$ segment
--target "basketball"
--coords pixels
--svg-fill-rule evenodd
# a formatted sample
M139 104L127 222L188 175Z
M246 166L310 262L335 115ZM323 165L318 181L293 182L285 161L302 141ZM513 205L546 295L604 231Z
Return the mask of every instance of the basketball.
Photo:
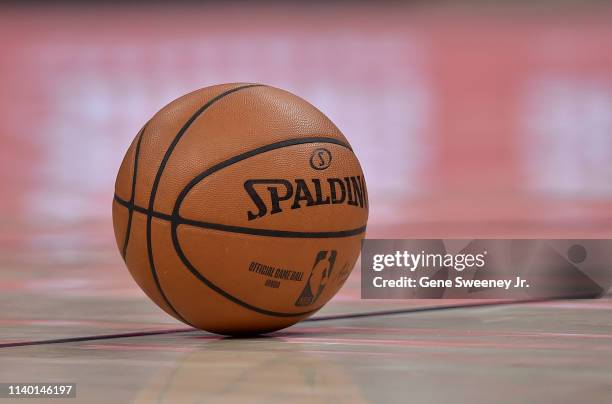
M368 198L364 176L358 160L345 136L322 112L304 100L284 90L257 84L224 84L201 89L178 98L163 108L144 125L131 144L122 162L116 180L112 211L115 236L121 254L132 276L145 293L168 314L196 328L224 335L249 335L269 332L290 326L318 311L337 293L351 272L359 255L368 217Z

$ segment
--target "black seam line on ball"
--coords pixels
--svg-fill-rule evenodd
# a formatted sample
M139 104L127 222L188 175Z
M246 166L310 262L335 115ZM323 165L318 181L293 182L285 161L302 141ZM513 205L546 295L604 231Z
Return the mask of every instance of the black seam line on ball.
M353 152L349 145L337 139L323 136L309 136L311 137L293 138L262 146L243 153L223 161L205 170L188 183L183 189L177 198L173 211L173 216L179 216L180 207L184 199L191 189L205 178L229 166L239 162L263 153L278 149L302 144L317 143L324 143L335 144L346 148Z
M185 266L195 277L214 291L236 304L249 310L273 317L292 317L308 315L318 311L320 307L308 311L293 313L277 312L254 306L237 298L216 285L201 274L186 257L180 246L177 229L179 225L185 225L216 230L253 235L292 238L335 238L353 236L365 232L366 225L355 229L332 232L303 232L261 229L257 229L191 220L180 217L179 213L181 204L188 193L194 186L208 176L226 167L259 154L269 151L290 146L309 143L332 143L351 149L348 145L334 138L322 137L315 137L295 138L263 146L233 157L211 167L200 174L185 187L177 199L174 209L171 215L136 206L131 207L136 211L147 215L149 221L154 217L171 222L172 228L171 233L175 251ZM117 202L125 206L129 205L129 201L124 201L115 195Z
M248 88L262 86L255 84L252 84L235 87L212 98L201 107L188 119L175 136L165 153L156 174L151 190L149 201L148 210L153 212L157 190L164 170L168 161L179 141L194 121L206 110L215 103L230 94ZM152 215L147 215L147 220L146 233L149 264L153 279L160 294L170 309L184 322L192 326L192 324L184 318L172 304L164 292L161 285L155 266L153 254L152 239Z
M260 229L226 225L213 223L202 222L183 218L180 218L172 221L178 225L184 225L228 232L252 235L285 238L338 238L354 236L365 232L366 226L348 230L339 231L317 232L311 232L289 231L265 229Z
M123 248L122 249L122 256L125 262L126 258L128 245L130 237L133 216L135 197L138 167L138 162L142 138L149 122L147 122L140 131L138 135L138 138L134 155L134 162L132 184L131 194L128 209L128 219Z
M255 312L272 317L277 317L286 318L302 316L313 314L320 309L322 305L314 309L306 311L292 313L271 311L250 304L244 301L239 299L218 286L202 275L191 263L185 256L178 240L178 233L176 230L176 225L173 224L172 229L172 238L175 250L179 257L183 263L195 277L211 289L227 299L242 307Z
M133 209L136 212L141 213L145 215L150 215L157 218L167 221L172 221L173 219L172 215L165 214L161 212L157 212L155 211L151 212L146 208L130 203L131 202L120 198L119 196L115 195L114 198L116 202L125 207L129 209Z
M205 178L220 170L233 164L265 152L295 145L310 143L334 143L350 149L347 144L336 139L318 136L314 137L293 138L263 146L230 158L211 167L203 172L195 178L182 190L177 199L174 207L172 217L182 220L183 224L202 225L211 228L212 224L188 220L180 218L180 207L185 197L193 187ZM322 306L306 311L289 313L272 311L255 306L239 299L218 286L201 274L187 258L182 249L178 237L178 225L182 224L177 220L173 220L171 233L175 251L183 263L195 277L211 289L227 299L244 308L268 316L286 318L309 315L319 310ZM215 224L215 229L220 230L259 235L269 235L279 237L337 237L346 232L320 232L316 233L304 232L293 232L247 228L234 226ZM354 234L359 234L365 231L365 225L357 230Z
M349 145L335 138L318 136L314 137L294 138L263 146L230 158L209 168L199 175L185 187L177 199L173 214L166 214L138 206L115 195L115 199L119 204L143 214L175 223L196 227L245 234L276 237L299 238L334 238L354 236L365 232L366 226L348 230L320 232L306 232L262 229L234 226L188 219L180 217L178 212L180 205L191 188L208 176L228 166L265 152L295 145L311 143L330 143L340 145L352 151Z
M339 231L317 232L305 232L276 230L251 228L198 221L175 216L156 211L152 211L140 206L131 204L130 201L126 201L115 195L114 200L121 205L136 212L149 216L174 223L177 225L184 225L208 229L244 234L273 237L298 238L337 238L348 237L360 234L366 231L366 226L348 230Z
M366 227L364 226L354 229L338 231L314 232L286 231L282 230L260 229L238 226L234 226L215 223L203 222L180 217L179 211L183 201L191 189L207 177L231 165L263 153L283 148L302 144L319 143L324 143L335 144L346 148L352 151L349 145L337 139L323 136L309 136L311 137L293 138L273 143L256 148L225 160L207 169L197 176L185 186L177 198L173 211L172 217L177 219L173 220L173 225L177 226L180 224L223 231L245 234L265 236L293 238L332 238L353 236L365 232Z

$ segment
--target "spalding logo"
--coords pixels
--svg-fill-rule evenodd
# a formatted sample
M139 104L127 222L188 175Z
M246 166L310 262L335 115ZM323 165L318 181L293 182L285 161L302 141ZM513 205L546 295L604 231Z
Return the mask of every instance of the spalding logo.
M324 170L330 166L332 160L332 156L330 151L324 148L317 148L312 154L310 158L310 165L313 169L318 170Z
M290 209L330 204L344 204L360 208L367 208L367 193L362 176L349 176L351 177L322 179L314 178L309 180L301 179L295 179L291 181L284 179L252 179L245 181L244 187L258 210L247 212L248 220L254 220L265 216L279 213L290 204ZM259 193L269 194L269 199Z

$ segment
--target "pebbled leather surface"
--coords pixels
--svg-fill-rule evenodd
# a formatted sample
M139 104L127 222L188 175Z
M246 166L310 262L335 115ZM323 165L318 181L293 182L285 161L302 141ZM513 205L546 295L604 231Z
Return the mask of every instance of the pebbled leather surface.
M245 87L238 83L210 87L190 93L168 104L147 123L129 148L118 173L113 208L113 219L118 247L125 250L125 261L133 277L149 297L170 314L199 328L225 334L264 332L288 326L312 314L332 298L345 281L357 260L367 218L367 193L361 168L345 137L325 115L304 100L286 91L266 86ZM340 187L344 187L344 203L327 203L332 197L331 181L335 181L336 202L340 200ZM250 196L245 185L248 180L272 182L255 184L251 189L258 197ZM247 213L261 213L261 204L265 205L265 215L252 219ZM272 215L274 193L281 196ZM314 160L327 168L314 169ZM146 212L151 202L155 213ZM325 149L323 157L316 155L321 148ZM357 190L362 198L360 205Z

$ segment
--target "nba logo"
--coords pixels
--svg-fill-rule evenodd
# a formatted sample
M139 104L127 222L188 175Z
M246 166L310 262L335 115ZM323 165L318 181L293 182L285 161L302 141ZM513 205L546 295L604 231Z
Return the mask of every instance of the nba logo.
M337 252L333 250L331 251L319 251L316 257L307 282L301 294L295 303L295 307L308 306L316 302L316 301L324 289L327 282L330 278L336 258Z

